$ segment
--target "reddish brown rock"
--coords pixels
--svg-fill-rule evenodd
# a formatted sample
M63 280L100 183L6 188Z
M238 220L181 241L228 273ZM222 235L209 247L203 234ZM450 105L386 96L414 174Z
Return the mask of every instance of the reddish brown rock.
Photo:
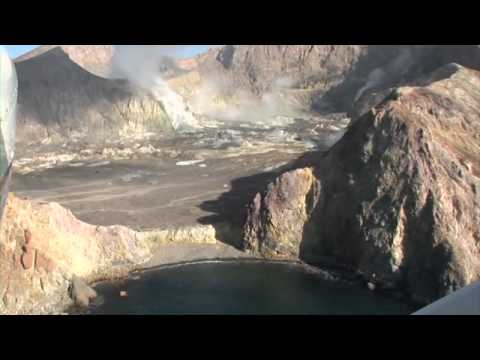
M41 253L37 251L37 253L35 263L35 269L38 271L42 270L42 269L46 271L48 266L48 263L49 259L48 259Z
M32 235L30 231L30 230L27 229L24 231L25 245L29 246L28 245L31 243L32 239Z
M22 258L21 254L17 253L15 253L14 256L14 264L15 270L17 267L21 267L22 265L21 256Z
M52 272L54 270L55 266L54 261L48 258L48 257L37 251L35 266L35 269L38 271L42 270L48 273Z
M34 251L27 251L29 252L24 252L21 257L21 262L24 269L27 270L33 267L35 258L35 254Z
M345 135L327 154L320 154L312 164L315 181L309 181L297 170L282 176L263 193L257 196L249 209L244 230L244 248L259 249L266 256L275 256L279 250L285 255L296 254L309 263L342 265L359 273L378 288L400 288L418 302L427 303L437 299L480 278L480 137L480 73L453 64L442 68L420 82L421 86L402 88L395 91L381 104L354 122Z
M52 272L55 268L55 264L53 260L49 259L48 258L46 265L46 270L48 273Z
M87 224L76 219L70 211L57 204L24 200L10 193L6 205L0 237L0 274L5 274L8 278L0 280L0 296L8 290L8 298L6 302L0 301L0 314L42 314L56 311L68 305L66 298L68 287L72 274L81 274L83 278L93 281L98 277L107 278L122 271L127 274L136 264L144 263L150 259L152 253L145 240L138 239L136 231L120 226L104 227ZM32 235L24 235L27 228ZM25 271L35 269L26 276ZM16 249L15 255L9 249ZM28 238L28 245L24 244Z

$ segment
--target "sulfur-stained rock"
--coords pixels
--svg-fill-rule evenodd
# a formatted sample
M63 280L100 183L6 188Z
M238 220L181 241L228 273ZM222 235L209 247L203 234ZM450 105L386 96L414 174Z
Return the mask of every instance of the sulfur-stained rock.
M0 237L0 249L6 249L12 245L16 252L0 251L0 272L6 276L2 281L4 289L0 296L6 296L6 306L0 308L1 314L37 314L60 310L66 307L69 301L68 288L72 273L89 281L99 277L103 278L126 273L135 266L148 261L151 256L151 250L144 240L138 237L136 231L120 226L104 227L87 224L76 219L70 211L57 204L25 200L10 194L1 226ZM35 267L36 271L26 274L26 270L30 270ZM84 303L85 298L80 295L79 302ZM9 244L13 238L14 244Z
M17 59L16 64L19 86L17 126L17 142L21 148L29 144L60 144L80 139L89 143L102 143L106 140L120 139L130 136L142 135L151 132L160 134L173 133L172 123L161 104L149 95L134 91L126 81L106 78L97 76L90 71L104 73L104 69L110 66L111 55L101 46L77 46L56 46L40 49L45 51ZM97 60L90 64L95 54L99 55Z

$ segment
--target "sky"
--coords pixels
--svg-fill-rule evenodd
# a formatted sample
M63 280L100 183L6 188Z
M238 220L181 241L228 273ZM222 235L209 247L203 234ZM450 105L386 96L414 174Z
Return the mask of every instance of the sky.
M39 45L2 45L5 47L9 54L11 58L15 58L29 51L38 46Z
M40 45L3 45L7 50L9 54L12 59L17 57L33 49ZM191 45L182 52L182 57L189 57L194 56L209 49L211 47L218 46L216 45Z

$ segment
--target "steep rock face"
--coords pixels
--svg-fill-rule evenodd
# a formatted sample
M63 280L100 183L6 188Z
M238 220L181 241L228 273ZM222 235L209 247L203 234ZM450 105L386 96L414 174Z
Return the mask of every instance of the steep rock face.
M136 136L148 133L163 133L172 131L172 126L161 104L150 96L133 91L125 81L105 79L94 75L72 61L62 48L56 47L37 56L16 63L19 85L17 127L17 141L20 145L42 141L59 142L76 138L91 142L102 142L126 136Z
M103 227L86 224L76 219L70 211L54 203L40 203L21 199L10 194L2 223L0 238L0 314L22 314L29 313L40 314L60 309L68 303L68 288L73 275L79 276L90 280L124 274L135 266L149 260L151 256L150 249L143 240L138 237L136 232L125 227L119 226Z
M477 45L234 45L230 45L219 49L215 49L197 58L195 70L185 76L185 81L179 86L186 94L205 83L214 82L222 97L244 96L245 93L260 97L265 94L282 93L283 98L304 109L309 110L342 112L347 111L360 111L357 107L370 108L363 103L376 104L384 98L386 89L409 83L441 66L454 62L473 69L480 69L480 50ZM370 93L378 94L370 99Z
M480 69L480 49L475 45L274 45L231 45L214 49L192 59L177 61L163 74L173 88L187 100L194 111L214 114L218 112L233 113L232 104L241 108L252 108L251 101L264 100L263 107L253 112L276 111L290 116L298 110L315 110L323 112L349 112L356 118L385 98L390 88L403 84L412 85L415 78L451 61L472 68ZM16 60L19 82L19 144L42 141L55 142L78 138L89 142L128 136L141 136L146 133L159 134L172 131L171 124L161 104L146 94L134 93L125 82L106 78L113 53L113 45L49 45L40 47Z
M303 235L305 224L308 220L314 206L312 202L318 197L319 183L314 176L312 168L305 168L285 173L269 185L264 197L259 192L250 205L244 231L246 235L244 239L244 247L248 250L268 256L285 256L295 258L299 258L299 240Z
M229 45L222 48L214 49L195 59L196 66L188 73L178 77L172 81L173 86L190 101L193 108L208 112L224 111L230 105L238 105L242 107L250 107L260 100L264 101L263 106L284 113L313 110L337 111L339 107L336 103L339 97L354 96L356 90L363 86L370 71L376 68L384 66L402 50L400 46L335 45ZM329 92L340 87L335 96L328 97ZM349 82L342 87L345 81Z
M426 75L441 67L450 63L456 63L471 69L480 70L480 47L477 45L441 45L437 46L423 46L417 48L417 55L415 61L411 62L402 77L395 77L391 80L383 82L373 83L351 106L346 108L349 111L352 118L357 118L366 113L372 107L380 103L390 94L394 87L405 86L415 86Z
M416 301L427 303L480 278L480 76L478 72L453 64L442 68L423 81L423 86L401 88L395 91L381 104L357 120L342 139L326 154L320 155L311 165L312 169L300 169L283 175L262 194L258 194L249 207L244 232L244 247L267 256L300 258L312 263L339 264L360 272L369 281L381 287L404 289Z
M15 59L15 62L21 62L35 57L57 48L61 49L71 60L89 72L98 76L108 78L110 71L110 65L114 50L113 45L43 45Z

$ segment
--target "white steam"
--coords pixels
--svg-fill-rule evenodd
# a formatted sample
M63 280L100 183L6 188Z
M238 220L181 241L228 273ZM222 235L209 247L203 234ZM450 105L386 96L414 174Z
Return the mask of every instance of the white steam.
M125 78L133 85L142 90L149 92L155 99L163 104L165 110L171 121L172 125L175 129L196 128L199 126L197 121L193 114L189 111L182 97L170 88L169 84L161 77L161 68L172 64L171 57L179 54L188 46L176 45L115 45L111 69L111 77L116 78Z
M402 49L401 53L394 59L383 68L377 68L372 71L367 77L367 81L364 86L357 91L354 101L355 102L368 90L375 87L381 85L385 81L387 81L390 76L400 77L404 75L410 68L414 64L414 59L412 54L410 50L406 49Z
M293 87L294 83L291 79L286 77L278 79L271 85L270 91L266 92L259 96L255 96L249 91L237 88L228 81L222 78L215 78L211 77L207 79L203 79L202 84L195 93L190 102L190 106L197 113L224 121L238 121L252 123L263 123L267 124L269 120L279 116L288 116L296 113L294 107L287 100L288 97L284 96L285 91Z
M355 102L362 96L364 92L376 86L380 85L383 80L385 76L385 71L380 68L377 68L370 73L367 78L367 81L363 87L359 89L355 97L354 102Z

